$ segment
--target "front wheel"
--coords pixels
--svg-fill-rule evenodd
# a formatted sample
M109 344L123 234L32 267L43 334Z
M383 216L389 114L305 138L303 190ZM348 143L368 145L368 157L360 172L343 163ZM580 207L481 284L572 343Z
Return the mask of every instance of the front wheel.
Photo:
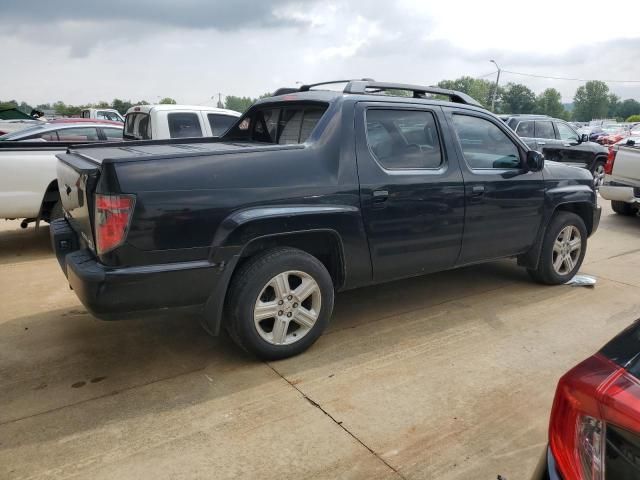
M303 251L291 248L277 248L251 258L244 263L235 274L231 284L227 303L225 325L231 337L240 347L262 359L271 360L286 358L301 353L312 345L326 328L333 309L334 291L332 280L326 268L319 260Z
M583 261L586 252L587 242L587 232L584 222L580 216L570 212L558 212L551 221L544 236L541 254L537 269L528 270L530 275L538 282L550 285L555 285L565 283L577 273Z
M597 189L603 184L605 176L605 161L601 160L596 161L592 171L592 173L594 180L594 187Z

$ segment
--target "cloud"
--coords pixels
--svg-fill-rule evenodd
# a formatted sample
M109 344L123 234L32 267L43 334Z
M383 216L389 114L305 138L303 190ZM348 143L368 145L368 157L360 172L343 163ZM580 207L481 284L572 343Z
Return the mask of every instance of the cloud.
M341 78L364 78L432 85L443 79L490 74L496 68L488 62L492 57L506 70L562 77L622 79L640 79L640 33L635 22L621 15L615 29L601 29L601 20L584 9L559 7L574 17L552 36L543 33L540 21L550 22L542 13L524 19L517 9L502 8L499 1L459 2L453 14L451 4L418 0L372 0L357 2L345 0L209 0L67 1L3 0L0 18L0 42L3 46L3 65L10 65L3 73L3 96L38 102L57 100L80 103L123 98L155 100L159 96L170 96L184 103L209 103L217 93L256 96L283 86ZM557 88L568 101L581 83L518 76L504 72L500 82L521 82L538 92L548 87ZM623 98L640 97L640 84L611 84L610 88ZM555 0L540 0L542 10L551 9Z

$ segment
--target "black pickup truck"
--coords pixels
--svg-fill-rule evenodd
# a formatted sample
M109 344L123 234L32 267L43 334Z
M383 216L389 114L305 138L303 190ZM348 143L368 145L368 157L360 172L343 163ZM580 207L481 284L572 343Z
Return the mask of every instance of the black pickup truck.
M322 90L324 83L284 90L253 105L221 139L187 139L73 147L58 156L58 182L66 217L51 224L52 245L72 288L89 311L99 318L117 319L170 308L195 308L201 312L205 329L216 335L223 326L241 347L263 358L284 358L308 349L328 324L334 301L334 292L506 257L516 257L538 282L560 285L577 273L585 254L588 238L598 227L600 212L589 171L545 161L500 120L463 93L431 87L353 80L341 91Z

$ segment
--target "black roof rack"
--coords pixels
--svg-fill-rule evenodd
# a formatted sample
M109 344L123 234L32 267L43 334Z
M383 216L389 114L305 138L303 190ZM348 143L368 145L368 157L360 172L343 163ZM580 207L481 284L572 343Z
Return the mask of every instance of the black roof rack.
M407 84L383 82L378 82L369 78L361 79L338 80L302 85L299 89L287 88L278 89L275 94L276 95L297 91L304 92L319 86L346 83L343 93L352 94L378 93L383 91L396 90L409 91L413 93L413 98L425 98L427 94L439 95L448 97L451 102L483 107L479 102L463 92L431 86L424 86Z
M448 97L451 102L472 105L482 107L480 103L465 93L453 90L430 86L425 86L384 82L377 82L370 80L353 80L348 83L344 89L344 93L361 94L367 93L367 90L381 91L396 90L408 91L412 92L414 98L425 98L426 94L442 95Z

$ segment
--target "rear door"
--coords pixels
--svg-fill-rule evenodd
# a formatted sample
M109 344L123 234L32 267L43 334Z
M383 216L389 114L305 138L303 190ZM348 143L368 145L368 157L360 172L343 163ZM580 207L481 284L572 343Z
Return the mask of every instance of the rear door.
M550 120L535 120L535 128L536 146L533 148L545 154L545 151L550 152L551 149L557 148L559 142L556 138L556 133L554 129L553 122Z
M382 102L363 103L356 104L356 148L362 210L370 248L374 280L381 281L446 269L455 266L461 247L464 216L464 189L461 173L455 157L451 158L447 153L453 148L450 138L443 129L444 118L441 108Z
M580 135L572 128L564 122L556 121L554 123L557 131L558 139L558 147L557 154L554 160L559 161L574 166L582 167L589 166L594 157L592 149L589 145L580 143Z
M544 193L544 184L542 172L528 172L523 168L526 151L513 132L498 119L482 112L446 107L446 116L456 135L456 150L460 159L465 187L465 198L466 208L464 234L459 264L468 264L522 253L528 250L534 242L542 220Z

